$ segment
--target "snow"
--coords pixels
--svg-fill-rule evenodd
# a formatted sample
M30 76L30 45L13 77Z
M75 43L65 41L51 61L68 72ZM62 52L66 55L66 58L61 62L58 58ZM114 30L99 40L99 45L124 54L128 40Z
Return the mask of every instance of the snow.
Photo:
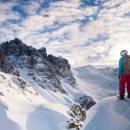
M91 66L85 66L83 67L75 68L73 71L74 75L75 73L76 80L78 84L78 88L83 92L88 95L92 97L96 100L97 104L87 111L86 120L83 127L83 130L130 130L130 107L129 109L130 103L130 99L125 99L125 101L122 101L118 99L116 95L118 95L119 91L119 85L117 77L117 73L116 73L115 69L114 69L110 67L98 67L98 68Z
M9 119L7 115L7 108L2 104L0 104L0 125L2 130L20 130L19 125L15 122Z
M130 130L130 107L129 109L130 104L130 100L128 99L124 100L126 101L120 101L116 96L105 99L98 103L87 112L87 118L85 122L83 130Z
M1 130L60 130L68 130L66 127L66 122L69 118L67 112L70 106L74 103L77 96L80 96L80 91L92 97L96 100L97 104L95 105L87 111L87 117L83 126L83 130L130 130L130 99L125 99L124 101L120 101L117 97L112 95L118 94L118 81L116 77L116 73L114 69L108 68L97 68L90 66L83 67L77 68L73 70L74 75L77 81L77 87L79 90L72 88L69 84L64 81L61 82L64 90L68 93L62 94L58 92L54 92L50 90L44 89L38 86L38 84L31 79L26 73L26 71L22 71L20 79L27 82L27 86L24 91L20 86L20 82L18 81L16 76L7 74L0 72L0 122Z
M13 75L8 75L1 72L0 75L0 89L1 93L0 100L0 125L2 130L42 130L40 129L49 130L55 130L53 129L60 130L65 130L67 129L65 124L68 119L67 115L68 107L62 104L58 103L51 102L45 98L40 94L35 94L37 93L33 90L29 88L31 87L26 88L26 90L23 90L13 82L14 77L11 76Z
M116 69L109 68L111 67L98 68L88 65L89 66L85 66L73 69L73 72L75 76L78 86L79 89L84 93L92 97L97 101L101 100L102 99L110 96L117 95L118 93L119 87L118 87L119 85L117 77L115 70Z
M62 123L66 120L66 117L59 113L55 111L50 110L42 108L43 107L40 107L38 108L33 112L29 114L27 124L27 130L43 130L41 129L45 130L43 129L48 130L65 130L63 126L62 127Z

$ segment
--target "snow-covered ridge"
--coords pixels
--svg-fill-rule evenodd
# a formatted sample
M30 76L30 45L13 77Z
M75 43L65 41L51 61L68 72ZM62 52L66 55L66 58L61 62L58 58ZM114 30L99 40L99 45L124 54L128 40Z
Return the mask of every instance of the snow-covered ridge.
M85 122L84 126L84 130L129 130L130 128L130 110L129 105L130 107L130 101L129 99L125 99L125 101L122 101L120 100L116 97L112 97L104 100L95 105L93 108L88 111L87 116L88 117Z
M11 79L15 77L12 75L7 74L3 73L0 72L0 125L2 130L39 130L44 129L49 130L53 130L54 128L58 130L62 130L60 128L62 127L63 130L66 129L64 125L66 121L68 118L66 111L68 111L69 108L62 104L58 103L51 102L42 96L42 95L32 88L28 86L23 90L19 85L19 80L18 82L16 78L14 84L14 80ZM50 125L50 121L55 124Z

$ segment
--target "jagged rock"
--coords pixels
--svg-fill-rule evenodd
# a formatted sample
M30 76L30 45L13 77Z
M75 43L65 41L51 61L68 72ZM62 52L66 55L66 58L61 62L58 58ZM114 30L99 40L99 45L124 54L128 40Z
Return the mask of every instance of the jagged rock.
M75 101L79 103L80 104L74 104L71 106L69 111L67 112L70 117L70 120L66 121L68 122L68 128L71 129L76 128L74 129L81 130L83 124L86 118L86 110L87 110L93 106L93 104L94 106L96 102L90 97L85 95L80 95L82 96L78 97L78 101Z
M1 50L0 51L0 69L5 72L11 72L14 74L19 75L21 74L16 74L16 70L21 69L26 69L30 72L32 73L32 79L39 83L40 86L44 88L48 88L49 89L57 92L58 91L62 93L65 93L65 91L62 87L60 79L61 78L70 84L74 87L76 83L75 79L74 78L70 69L70 66L67 60L60 57L56 57L51 55L48 55L47 57L46 48L43 47L39 49L36 49L31 46L28 46L21 41L20 39L16 38L15 39L8 42L5 42L1 44L0 45Z
M84 96L80 96L78 99L78 103L79 102L81 106L87 110L92 107L92 106L96 104L96 103L90 96L82 95Z
M37 63L34 67L35 75L34 76L37 81L46 83L46 87L50 89L53 88L54 91L58 90L63 93L65 92L61 85L61 84L60 80L58 80L55 74L56 73L53 73L52 69L48 66L45 64L41 62L39 61L41 60L37 61ZM41 84L40 86L42 86Z
M59 57L56 57L52 55L48 55L48 60L55 65L59 66L61 69L62 67L70 69L70 66L67 60L63 58Z
M4 56L3 51L1 47L0 49L0 65L2 65L5 59L5 54Z
M68 127L69 129L76 128L78 130L80 130L82 126L84 121L85 121L86 117L86 111L81 105L75 104L71 106L69 111L68 112L69 117L70 115L70 120L68 120Z
M16 56L21 56L26 55L30 56L33 55L37 55L38 57L39 54L37 50L38 49L36 49L31 46L27 46L27 45L22 43L22 41L17 38L14 38L16 39L9 41L11 42L5 42L0 45L0 46L3 50L4 54L7 56L11 55Z
M43 47L38 50L43 57L47 59L47 57L46 48Z
M3 52L2 48L0 48L0 67L1 71L8 73L14 72L13 71L13 67L8 61L6 57Z
M53 68L54 68L56 73L62 77L63 77L65 81L70 83L74 88L76 84L76 80L74 78L72 73L70 69L71 68L68 62L69 61L65 59L60 57L56 57L52 55L48 55L48 59L50 63L51 61Z

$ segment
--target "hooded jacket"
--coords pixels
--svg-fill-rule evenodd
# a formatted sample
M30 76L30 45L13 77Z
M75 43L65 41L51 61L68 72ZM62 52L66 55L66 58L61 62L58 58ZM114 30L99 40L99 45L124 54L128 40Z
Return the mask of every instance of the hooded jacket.
M124 68L125 62L127 56L122 56L119 61L118 76L121 77L124 72Z

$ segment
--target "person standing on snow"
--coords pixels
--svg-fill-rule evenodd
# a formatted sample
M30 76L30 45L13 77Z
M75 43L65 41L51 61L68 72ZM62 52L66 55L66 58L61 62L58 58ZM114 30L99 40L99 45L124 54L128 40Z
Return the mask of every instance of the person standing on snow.
M119 65L118 74L120 86L120 90L119 95L120 93L120 99L123 100L125 95L125 87L127 87L128 98L130 98L130 56L128 55L128 51L126 50L122 50L120 53L121 57L119 61Z

